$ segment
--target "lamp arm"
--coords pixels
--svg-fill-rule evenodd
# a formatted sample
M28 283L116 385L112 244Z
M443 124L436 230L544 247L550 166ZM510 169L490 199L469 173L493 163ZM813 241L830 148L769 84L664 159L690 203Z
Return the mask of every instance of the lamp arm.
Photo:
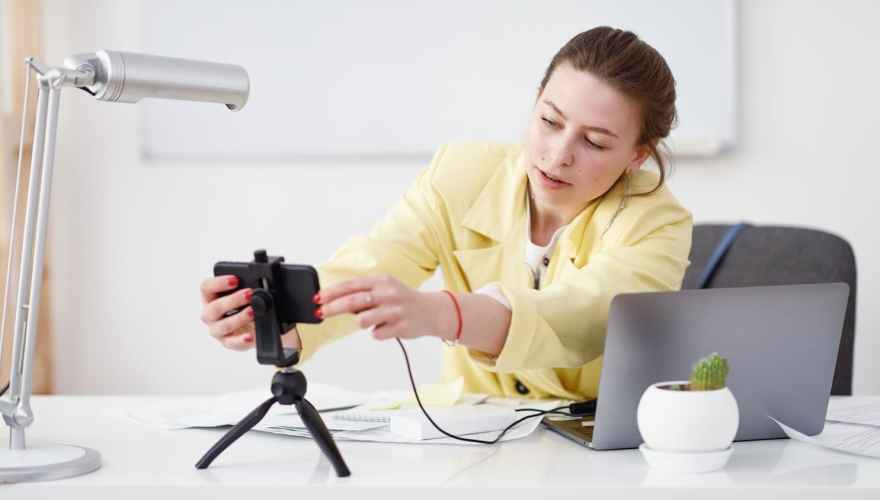
M25 59L27 79L23 111L26 117L31 71L37 74L38 90L21 253L17 268L13 270L14 254L18 248L15 239L18 232L17 209L21 183L25 120L22 120L21 144L19 148L18 170L12 214L4 304L0 329L0 356L5 342L5 329L12 273L17 272L19 278L14 310L14 331L8 392L0 393L0 414L10 430L9 453L0 449L0 483L28 480L61 478L87 473L100 467L100 454L91 449L67 445L53 445L27 449L24 430L35 420L30 404L34 355L39 324L40 297L56 144L61 90L66 86L84 89L99 100L123 102L133 102L148 97L219 103L234 111L240 110L246 103L250 88L247 72L240 66L121 52L99 51L93 54L74 55L66 59L64 67L47 67L32 58Z
M47 70L36 65L30 59L29 64L38 74L38 97L27 199L17 295L16 299L10 385L7 399L0 407L5 422L10 428L10 449L26 449L24 429L33 422L33 413L30 407L33 361L39 324L39 310L44 258L44 252L51 192L61 89L69 79L64 72L54 68ZM16 186L16 198L20 188Z

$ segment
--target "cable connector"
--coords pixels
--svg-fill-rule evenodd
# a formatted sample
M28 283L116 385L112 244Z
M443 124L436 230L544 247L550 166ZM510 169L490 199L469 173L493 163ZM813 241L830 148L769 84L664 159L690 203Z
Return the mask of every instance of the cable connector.
M597 399L592 400L573 403L568 406L569 412L573 415L584 415L595 414L597 403Z

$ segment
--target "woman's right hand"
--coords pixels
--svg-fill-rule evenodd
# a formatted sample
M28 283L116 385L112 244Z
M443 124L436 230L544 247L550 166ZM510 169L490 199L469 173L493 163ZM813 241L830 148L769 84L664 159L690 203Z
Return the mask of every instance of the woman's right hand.
M226 348L241 351L254 347L255 332L253 308L249 305L253 293L252 289L243 289L231 294L219 297L220 293L235 289L238 285L238 277L231 275L206 278L201 285L201 293L203 306L201 318L202 322L208 326L210 335L215 338ZM243 306L247 306L238 313L225 318L223 313Z

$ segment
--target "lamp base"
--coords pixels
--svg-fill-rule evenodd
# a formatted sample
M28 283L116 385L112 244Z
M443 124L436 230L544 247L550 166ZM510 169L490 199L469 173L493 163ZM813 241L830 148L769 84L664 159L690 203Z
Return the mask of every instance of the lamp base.
M0 450L0 484L23 482L53 480L67 478L88 473L98 469L101 465L101 457L99 453L92 449L77 446L65 445L47 445L21 450L12 450L6 449Z

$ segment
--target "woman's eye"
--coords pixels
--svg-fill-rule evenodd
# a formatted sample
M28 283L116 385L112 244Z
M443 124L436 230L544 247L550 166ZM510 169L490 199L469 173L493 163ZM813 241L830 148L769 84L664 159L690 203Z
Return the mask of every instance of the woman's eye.
M541 117L541 120L548 126L552 128L557 128L559 127L558 123L552 120L545 117ZM587 137L585 135L584 139L587 144L591 147L600 150L604 150L608 148L604 147L597 144L593 142Z
M603 150L606 149L606 148L595 143L591 141L588 137L584 137L584 139L589 146L595 148L599 150Z

